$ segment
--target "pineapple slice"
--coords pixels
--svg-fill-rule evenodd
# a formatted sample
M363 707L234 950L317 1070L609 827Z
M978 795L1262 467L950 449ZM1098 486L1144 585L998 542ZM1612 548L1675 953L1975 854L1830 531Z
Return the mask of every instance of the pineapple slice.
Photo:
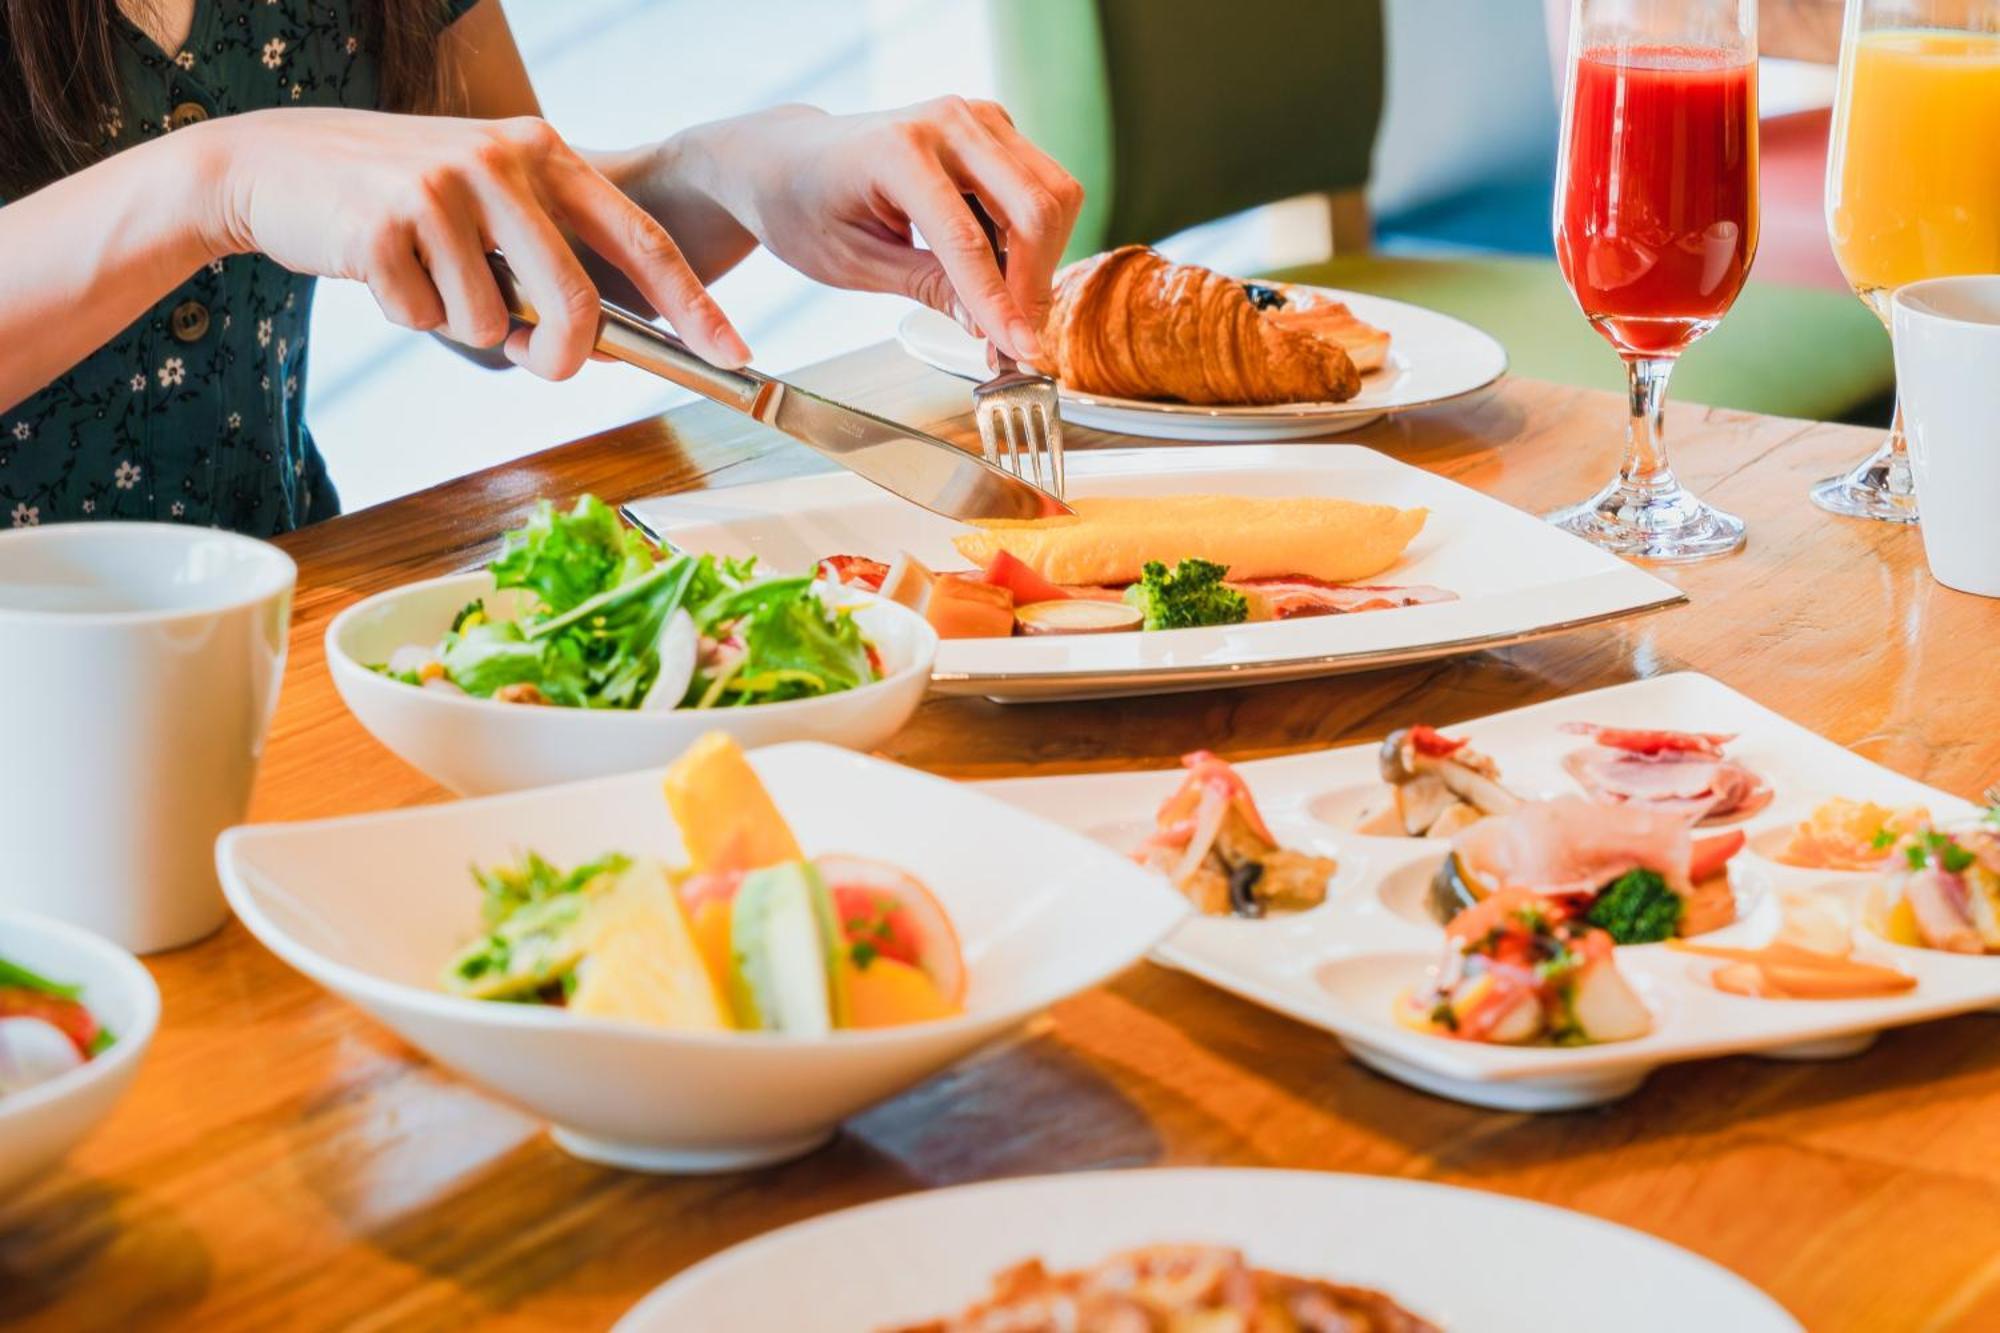
M578 969L578 983L566 1006L574 1013L688 1031L723 1031L732 1025L715 977L709 971L680 901L657 861L635 861L591 910L585 959Z

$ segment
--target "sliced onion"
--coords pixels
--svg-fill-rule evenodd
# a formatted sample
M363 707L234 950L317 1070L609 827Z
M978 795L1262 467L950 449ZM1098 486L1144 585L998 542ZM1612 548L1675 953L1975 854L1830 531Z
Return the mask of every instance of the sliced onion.
M664 625L657 643L660 669L640 706L644 711L671 710L679 706L692 681L700 648L700 636L692 618L685 610L676 610Z
M1212 786L1204 786L1195 816L1195 828L1181 857L1168 876L1176 887L1182 886L1200 866L1213 846L1230 806L1229 794Z

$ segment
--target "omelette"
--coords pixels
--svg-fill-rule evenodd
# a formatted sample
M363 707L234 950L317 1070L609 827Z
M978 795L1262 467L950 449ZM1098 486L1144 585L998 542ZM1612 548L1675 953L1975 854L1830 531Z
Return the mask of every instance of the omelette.
M1027 564L1044 578L1061 585L1123 585L1137 581L1149 560L1172 566L1185 558L1200 558L1226 566L1231 581L1299 576L1332 584L1370 579L1394 565L1423 527L1429 511L1321 497L1252 497L1217 495L1176 495L1157 497L1090 497L1070 501L1075 515L1031 520L991 520L953 540L960 553L983 568L1002 550Z

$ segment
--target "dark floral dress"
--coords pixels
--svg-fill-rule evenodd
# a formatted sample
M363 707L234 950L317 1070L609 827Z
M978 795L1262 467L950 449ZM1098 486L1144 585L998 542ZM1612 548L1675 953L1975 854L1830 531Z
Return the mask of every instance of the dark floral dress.
M85 361L0 417L0 527L85 519L177 520L270 536L338 513L338 496L304 422L308 325L315 280L250 254L217 261L198 271ZM361 36L352 0L197 0L190 34L179 52L169 55L123 18L115 35L124 104L107 109L103 129L108 149L127 148L211 117L282 106L331 106L372 109L377 105L376 65ZM477 0L453 0L454 18Z

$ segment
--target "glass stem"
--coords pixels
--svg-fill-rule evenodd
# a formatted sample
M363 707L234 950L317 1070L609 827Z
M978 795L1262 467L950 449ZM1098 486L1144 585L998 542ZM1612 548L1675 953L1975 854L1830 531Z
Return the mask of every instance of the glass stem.
M1677 483L1667 462L1663 431L1663 415L1668 381L1674 366L1673 358L1628 358L1629 414L1627 445L1619 472L1626 489L1656 494L1673 489Z

